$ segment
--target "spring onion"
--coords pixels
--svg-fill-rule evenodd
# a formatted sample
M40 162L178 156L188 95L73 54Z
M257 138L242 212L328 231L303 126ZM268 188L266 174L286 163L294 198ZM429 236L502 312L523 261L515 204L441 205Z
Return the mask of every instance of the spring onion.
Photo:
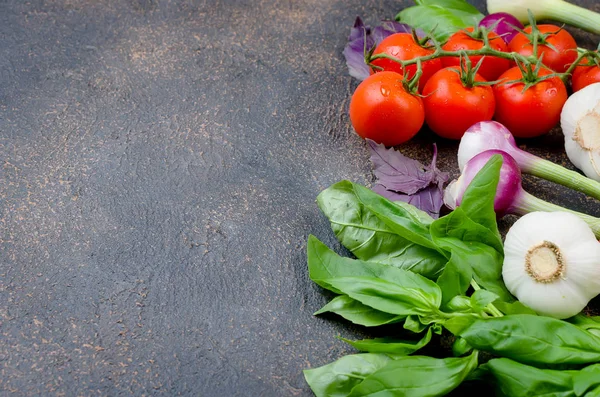
M494 204L494 209L499 218L507 214L523 215L536 211L555 212L560 211L569 212L576 215L587 223L596 236L600 237L600 219L592 216L567 209L540 199L526 192L522 187L521 172L517 163L509 154L500 150L487 150L470 159L465 166L460 177L449 184L444 193L444 204L449 208L453 209L460 205L463 195L471 181L492 156L497 154L503 156L503 162L500 173L500 178L497 188Z
M554 182L584 193L600 200L600 182L586 177L575 171L569 170L550 161L540 158L517 147L515 140L510 131L503 125L494 121L483 121L475 124L466 131L461 140L458 151L458 162L461 172L469 160L484 151L492 149L499 149L509 154L517 163L522 172L529 174Z
M600 14L576 5L567 2L563 0L487 0L487 9L489 13L505 12L513 15L523 22L528 22L528 11L530 9L536 20L545 19L559 21L597 34L600 33Z

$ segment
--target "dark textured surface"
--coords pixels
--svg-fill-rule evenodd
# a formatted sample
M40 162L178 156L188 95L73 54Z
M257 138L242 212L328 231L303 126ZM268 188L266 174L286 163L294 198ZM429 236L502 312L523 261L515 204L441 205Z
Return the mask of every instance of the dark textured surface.
M371 176L366 145L353 133L346 113L350 95L357 83L347 75L341 52L354 17L361 14L370 24L393 15L410 1L353 0L251 1L0 1L0 395L115 395L310 396L300 370L322 365L352 351L334 336L355 336L364 332L332 317L316 318L311 316L329 297L307 279L304 249L309 232L340 251L314 200L320 190L343 178L369 184ZM576 194L528 179L526 187L555 202L598 214L597 203ZM526 144L536 153L567 165L559 133ZM402 151L425 162L430 158L433 136L424 131ZM455 142L440 142L440 168L456 175ZM594 0L578 3L598 8Z

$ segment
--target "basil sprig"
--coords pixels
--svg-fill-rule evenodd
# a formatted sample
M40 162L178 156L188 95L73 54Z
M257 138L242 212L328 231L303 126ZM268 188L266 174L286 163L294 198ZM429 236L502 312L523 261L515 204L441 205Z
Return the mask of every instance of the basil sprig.
M314 314L334 313L356 324L369 327L396 324L396 334L387 337L354 341L342 339L363 353L346 356L332 363L305 371L305 377L316 396L439 396L447 394L464 383L485 380L497 385L498 392L508 396L600 396L600 353L600 320L579 315L564 321L541 316L514 299L503 284L501 276L503 249L493 207L502 159L495 155L476 176L465 193L461 206L449 214L436 220L408 204L389 201L366 188L348 181L339 182L321 193L317 201L339 241L358 258L341 257L312 235L308 239L307 256L310 279L337 296ZM445 334L456 339L452 349L455 357L435 358L416 354L438 335ZM497 357L480 366L478 360L480 350Z

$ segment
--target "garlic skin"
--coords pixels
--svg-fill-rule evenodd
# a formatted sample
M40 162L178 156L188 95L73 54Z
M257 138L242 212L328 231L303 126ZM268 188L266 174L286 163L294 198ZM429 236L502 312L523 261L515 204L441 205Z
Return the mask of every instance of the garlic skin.
M590 300L600 293L600 244L587 224L575 215L564 212L533 212L525 215L515 222L506 235L504 250L505 256L502 271L504 282L509 291L521 302L539 314L561 319L567 318L580 313Z
M588 177L600 182L600 83L594 83L576 92L569 97L562 110L561 115L561 126L565 140L565 150L570 161Z

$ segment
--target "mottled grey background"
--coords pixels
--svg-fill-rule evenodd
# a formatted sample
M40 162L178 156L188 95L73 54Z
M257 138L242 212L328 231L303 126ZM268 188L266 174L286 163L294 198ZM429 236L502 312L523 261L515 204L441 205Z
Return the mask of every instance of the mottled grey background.
M0 395L133 395L270 396L310 396L300 370L322 365L352 351L334 336L358 337L366 332L334 317L315 318L311 314L330 298L307 279L305 241L311 232L342 253L315 203L316 194L341 178L367 184L372 180L366 145L352 131L347 114L349 98L357 82L347 75L341 50L357 14L371 23L391 17L411 1L351 0L161 1L157 0L45 1L0 0ZM597 202L528 178L525 187L557 203L598 214ZM526 146L536 153L567 165L558 131ZM425 130L401 151L428 163L434 136ZM441 153L440 167L456 176L455 143L437 140ZM597 1L577 2L598 9ZM596 37L580 43L593 47ZM580 41L586 37L573 29Z

